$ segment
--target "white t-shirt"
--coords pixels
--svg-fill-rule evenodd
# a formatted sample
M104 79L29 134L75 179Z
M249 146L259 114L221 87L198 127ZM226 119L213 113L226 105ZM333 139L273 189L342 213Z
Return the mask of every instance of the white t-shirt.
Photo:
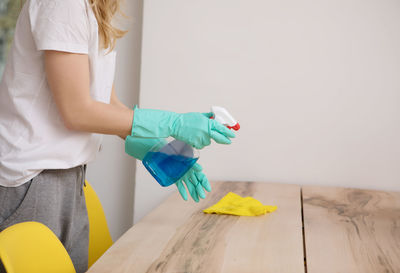
M94 159L100 147L102 135L69 130L64 126L47 82L44 67L44 50L55 50L76 53L88 54L90 65L90 95L94 100L109 103L114 76L116 51L106 54L107 50L99 49L98 25L94 13L86 0L27 0L21 11L17 22L14 39L0 85L0 186L16 187L28 181L45 169L66 169L90 162Z

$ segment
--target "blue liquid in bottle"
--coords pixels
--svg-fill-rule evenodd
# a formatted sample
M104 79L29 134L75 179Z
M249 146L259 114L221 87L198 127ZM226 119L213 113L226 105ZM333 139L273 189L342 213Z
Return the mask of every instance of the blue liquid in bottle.
M187 157L180 155L171 155L160 152L148 152L142 161L147 170L148 170L161 186L165 187L170 185L174 183L178 180L194 165L198 158Z

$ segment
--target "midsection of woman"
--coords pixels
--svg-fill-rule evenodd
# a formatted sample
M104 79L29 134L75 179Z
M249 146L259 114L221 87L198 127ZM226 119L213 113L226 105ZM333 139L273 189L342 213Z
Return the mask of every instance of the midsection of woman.
M102 133L116 134L122 137L130 131L134 111L125 106L116 98L113 87L116 56L116 51L102 48L99 32L99 23L88 1L98 0L27 0L23 6L18 18L13 42L0 85L0 231L19 222L30 221L37 221L45 224L56 234L67 250L78 273L87 271L88 255L88 221L85 200L82 189L85 179L86 164L94 159L101 143ZM0 273L5 271L0 262Z
M0 87L0 129L2 133L0 137L0 186L18 186L29 180L45 169L63 169L87 163L94 159L101 142L101 135L89 132L67 129L48 83L46 76L45 58L46 50L52 50L71 55L75 58L81 57L88 62L89 70L82 72L78 71L74 74L65 69L64 76L54 76L55 81L59 81L64 77L86 77L87 85L79 87L79 92L85 92L98 102L109 103L112 89L115 67L116 50L106 55L106 49L99 49L98 24L91 8L86 0L41 0L27 0L21 11L17 24L13 43L4 72ZM58 73L63 73L63 67L59 67ZM70 82L65 87L72 87L74 83ZM84 103L75 102L78 107ZM81 83L76 79L76 86Z

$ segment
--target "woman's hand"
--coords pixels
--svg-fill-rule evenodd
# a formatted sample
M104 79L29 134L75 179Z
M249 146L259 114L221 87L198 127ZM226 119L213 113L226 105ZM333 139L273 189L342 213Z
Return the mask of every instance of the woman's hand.
M210 118L213 113L203 113L193 112L180 114L174 112L149 109L140 109L135 107L134 112L134 116L131 135L137 137L152 138L156 137L161 138L166 138L171 136L188 144L198 149L201 149L211 143L211 139L221 144L230 144L231 142L230 138L234 138L235 136L234 132L230 130L215 120Z
M202 167L197 162L182 178L175 183L178 189L180 194L184 200L188 199L187 193L183 183L185 183L188 190L192 198L195 202L199 202L199 198L205 199L205 194L204 189L209 192L211 191L211 187L207 178L202 171Z
M205 194L204 189L209 192L211 191L211 187L207 178L202 171L202 168L197 162L182 178L175 183L178 189L180 194L184 200L187 200L188 198L187 192L184 183L185 183L188 191L195 202L199 202L199 198L205 199ZM137 137L127 136L125 142L125 149L126 153L134 157L139 160L143 160L143 159L148 152L155 144L162 143L167 143L166 139L146 138L141 138Z

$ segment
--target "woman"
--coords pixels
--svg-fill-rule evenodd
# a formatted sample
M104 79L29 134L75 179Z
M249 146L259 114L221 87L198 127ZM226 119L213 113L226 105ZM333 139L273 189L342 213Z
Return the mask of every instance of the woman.
M12 46L0 85L0 231L16 223L26 221L37 221L46 224L59 238L69 253L77 272L85 272L87 268L88 236L88 220L82 187L84 183L86 164L94 159L101 143L101 134L117 135L126 141L126 151L140 160L157 138L174 137L200 149L209 144L211 139L227 145L235 134L210 118L211 114L193 113L180 114L172 112L147 109L130 109L118 100L113 85L116 53L114 49L116 40L126 33L111 25L111 18L120 11L120 0L27 0L20 13ZM203 188L210 191L209 184L198 163L187 173L183 179L194 201L205 197ZM188 198L181 180L177 184L183 199Z

